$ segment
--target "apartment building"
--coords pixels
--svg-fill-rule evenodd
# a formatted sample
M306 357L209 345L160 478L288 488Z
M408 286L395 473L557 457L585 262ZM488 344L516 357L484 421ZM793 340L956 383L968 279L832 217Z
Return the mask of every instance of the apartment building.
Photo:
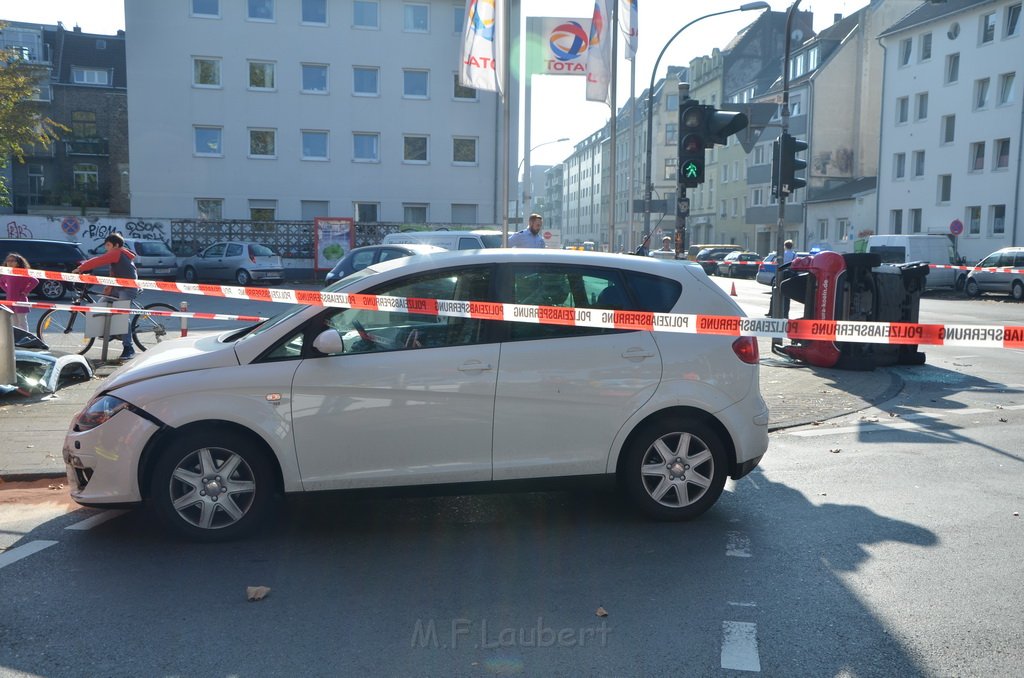
M175 2L128 2L126 13L133 210L138 214L200 219L306 220L319 216L352 216L363 222L500 224L498 96L461 87L456 77L466 3L389 0L182 0ZM518 26L519 2L512 2L513 26ZM514 159L510 159L511 195L515 195Z
M973 263L1000 247L1024 244L1024 225L1021 214L1024 191L1021 157L1024 122L1021 91L1024 66L1021 7L1020 0L959 0L937 5L922 5L883 32L880 39L885 49L877 219L879 233L948 233L954 221L962 223L963 233L958 239L959 253Z

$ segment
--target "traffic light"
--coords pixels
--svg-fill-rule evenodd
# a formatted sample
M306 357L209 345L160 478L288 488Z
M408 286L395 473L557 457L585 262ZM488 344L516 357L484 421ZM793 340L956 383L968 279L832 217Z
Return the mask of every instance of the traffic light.
M797 172L804 170L807 165L806 161L795 158L796 154L808 149L808 144L795 138L786 132L778 137L773 144L772 175L772 195L776 198L788 196L798 189L806 186L806 180L795 176Z
M728 137L741 131L748 126L748 118L746 114L739 112L717 110L712 106L705 106L706 112L706 126L705 141L707 149L716 144L726 146Z
M688 188L695 187L704 182L705 176L705 107L692 98L681 101L679 110L678 161L679 180L682 186Z

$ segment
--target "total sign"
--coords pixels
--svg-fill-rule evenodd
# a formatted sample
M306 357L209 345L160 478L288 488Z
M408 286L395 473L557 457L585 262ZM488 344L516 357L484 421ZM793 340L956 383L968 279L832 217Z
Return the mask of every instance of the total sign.
M527 42L528 72L532 74L545 75L588 75L586 55L589 45L591 19L583 18L527 17Z

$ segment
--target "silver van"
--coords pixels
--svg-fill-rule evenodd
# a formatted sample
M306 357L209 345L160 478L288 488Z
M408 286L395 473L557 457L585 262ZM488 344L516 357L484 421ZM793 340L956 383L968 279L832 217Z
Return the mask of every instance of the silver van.
M994 292L1008 294L1016 301L1024 301L1024 247L1007 247L999 250L987 256L972 270L967 274L966 291L968 296L975 297L984 292ZM1003 269L996 271L986 271L985 268L998 268Z
M466 250L496 248L501 248L502 235L499 230L439 231L409 231L389 234L383 239L382 244L423 244L436 246L448 250Z

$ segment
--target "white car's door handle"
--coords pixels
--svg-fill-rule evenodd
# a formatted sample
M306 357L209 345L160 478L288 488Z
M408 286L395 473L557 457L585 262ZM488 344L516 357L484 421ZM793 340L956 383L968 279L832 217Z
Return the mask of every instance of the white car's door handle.
M492 370L493 369L491 365L477 361L468 361L457 368L459 371L468 372L475 372Z
M623 358L632 359L641 359L653 357L656 355L652 352L638 348L632 348L627 350L621 354Z

